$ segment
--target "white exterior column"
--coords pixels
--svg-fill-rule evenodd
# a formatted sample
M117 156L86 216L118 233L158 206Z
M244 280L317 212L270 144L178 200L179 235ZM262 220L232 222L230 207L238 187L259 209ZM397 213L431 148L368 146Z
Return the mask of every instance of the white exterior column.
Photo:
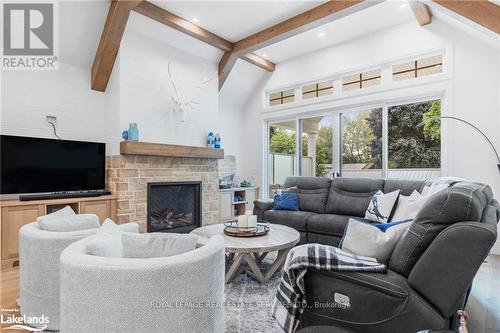
M316 175L316 143L318 135L317 133L309 133L307 134L308 146L308 157L309 157L313 158L312 159L311 177Z

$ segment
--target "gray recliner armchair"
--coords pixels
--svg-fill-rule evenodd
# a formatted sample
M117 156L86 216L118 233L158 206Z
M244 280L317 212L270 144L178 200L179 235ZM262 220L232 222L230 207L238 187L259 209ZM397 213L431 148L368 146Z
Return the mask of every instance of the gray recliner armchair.
M478 270L497 238L497 223L500 216L499 206L488 185L466 182L459 182L447 189L434 194L432 199L426 202L409 228L397 245L388 264L389 270L386 274L374 273L336 272L309 270L305 277L306 300L308 305L301 318L301 327L321 325L342 327L354 332L372 333L395 332L402 333L407 332L412 333L426 329L446 329L455 327L456 312L464 306L467 293ZM340 294L341 304L336 302Z

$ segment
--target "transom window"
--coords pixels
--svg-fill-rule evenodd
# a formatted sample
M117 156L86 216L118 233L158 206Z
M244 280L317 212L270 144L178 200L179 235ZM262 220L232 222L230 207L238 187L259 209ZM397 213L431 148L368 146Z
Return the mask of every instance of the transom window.
M316 98L321 96L330 95L333 93L333 81L324 81L326 82L321 82L308 85L302 87L302 98L305 99Z
M342 78L343 91L355 90L377 85L381 83L381 69L377 69L361 73L350 75Z
M293 102L295 98L295 93L294 89L287 89L289 90L282 91L275 93L270 94L269 97L269 102L270 106L284 104Z
M443 63L441 54L436 56L428 57L392 66L393 74L393 80L397 81L420 77L434 74L442 72L442 67Z

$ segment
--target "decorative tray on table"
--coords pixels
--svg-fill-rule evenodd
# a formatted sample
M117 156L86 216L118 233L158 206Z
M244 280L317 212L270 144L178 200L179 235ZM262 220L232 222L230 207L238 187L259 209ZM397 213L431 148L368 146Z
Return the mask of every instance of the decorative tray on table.
M231 220L224 222L224 234L234 237L254 237L266 235L270 229L267 223L257 223L257 227L238 227L237 220Z

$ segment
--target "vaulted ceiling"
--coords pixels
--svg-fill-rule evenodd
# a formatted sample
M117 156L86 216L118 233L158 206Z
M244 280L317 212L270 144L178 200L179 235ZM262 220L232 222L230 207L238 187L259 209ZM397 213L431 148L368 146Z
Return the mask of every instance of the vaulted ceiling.
M298 56L338 44L383 29L416 19L422 25L431 19L430 12L454 16L468 24L475 25L496 36L500 31L500 7L489 1L446 1L437 0L426 2L431 8L431 12L424 4L414 1L385 1L361 10L349 12L347 16L339 16L316 25L307 25L306 29L289 34L270 43L259 43L248 50L255 52L255 60L243 54L237 55L249 62L271 70L267 63L279 63ZM314 8L330 6L324 1L150 1L151 5L159 8L195 27L193 31L212 34L228 45L238 48L242 41L248 36ZM61 60L81 66L89 67L95 55L111 1L60 1ZM220 61L223 56L224 47L214 47L188 34L177 27L173 28L161 23L161 19L155 20L141 14L140 10L129 13L127 28L133 29L150 37L213 61ZM119 42L112 45L111 54L118 52ZM251 67L239 65L240 59L235 66L248 72ZM108 74L112 69L112 61L106 64ZM111 40L118 35L111 33ZM99 51L95 59L99 60ZM117 3L123 0L112 0Z

